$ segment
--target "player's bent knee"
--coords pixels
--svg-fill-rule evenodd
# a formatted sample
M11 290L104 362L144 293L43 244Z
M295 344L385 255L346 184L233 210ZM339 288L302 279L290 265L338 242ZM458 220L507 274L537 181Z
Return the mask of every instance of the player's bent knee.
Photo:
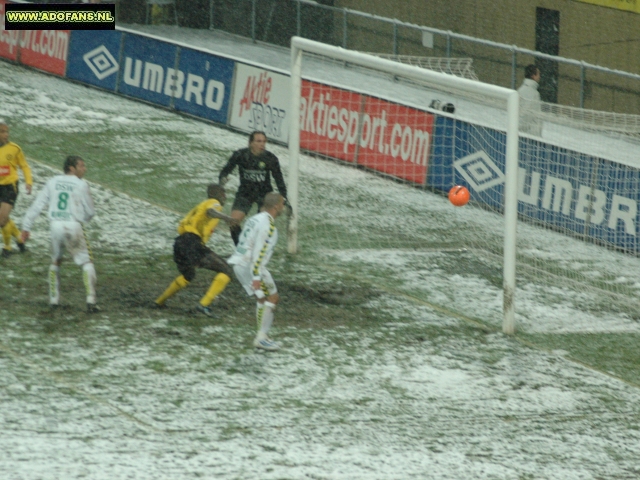
M231 267L227 264L225 262L225 267L220 270L219 273L221 273L227 276L231 279L233 276L233 271Z
M195 277L195 269L188 271L184 272L186 271L181 272L185 280L190 283L191 282L192 282Z

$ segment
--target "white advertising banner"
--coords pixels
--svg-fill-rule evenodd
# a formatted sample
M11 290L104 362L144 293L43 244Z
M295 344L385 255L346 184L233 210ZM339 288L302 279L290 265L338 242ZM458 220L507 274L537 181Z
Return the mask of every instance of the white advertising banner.
M245 131L250 132L255 130L264 131L269 139L276 140L287 143L288 139L288 133L290 93L290 76L238 63L236 67L236 74L234 83L230 125Z

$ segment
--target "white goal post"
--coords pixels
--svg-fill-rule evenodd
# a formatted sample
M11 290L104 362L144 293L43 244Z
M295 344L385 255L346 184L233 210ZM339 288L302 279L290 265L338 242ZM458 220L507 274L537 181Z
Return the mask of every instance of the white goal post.
M299 113L302 107L302 71L304 54L323 57L348 65L383 73L393 77L397 76L414 81L420 85L431 85L440 90L452 90L475 97L480 96L498 101L506 106L506 116L501 128L506 134L506 154L503 213L505 226L503 252L503 331L508 334L515 333L516 244L516 230L518 211L518 132L519 100L518 93L514 90L454 76L425 69L297 37L291 39L291 116L289 136L289 161L288 198L294 213L288 224L288 252L295 253L299 250L298 239L299 214L301 129Z

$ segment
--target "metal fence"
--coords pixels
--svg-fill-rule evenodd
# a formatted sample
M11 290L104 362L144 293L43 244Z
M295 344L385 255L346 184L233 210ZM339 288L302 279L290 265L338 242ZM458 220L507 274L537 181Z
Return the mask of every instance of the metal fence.
M413 24L349 9L330 6L308 0L176 0L174 6L177 10L179 24L195 28L218 29L250 38L255 42L264 42L288 47L291 36L295 35L354 50L399 55L420 55L432 57L468 57L473 59L475 71L481 81L515 89L522 78L522 71L527 64L536 63L543 73L540 89L542 100L569 106L622 113L637 113L640 106L640 75L607 68L572 59L549 55L531 50L456 33ZM127 8L134 4L134 0L119 0L119 14L125 17Z

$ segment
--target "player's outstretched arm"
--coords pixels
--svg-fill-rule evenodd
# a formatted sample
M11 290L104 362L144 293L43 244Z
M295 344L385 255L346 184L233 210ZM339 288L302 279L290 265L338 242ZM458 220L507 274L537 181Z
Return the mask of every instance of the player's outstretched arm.
M227 215L212 208L211 208L207 210L207 216L211 218L217 218L222 220L226 222L231 225L239 225L239 221Z

